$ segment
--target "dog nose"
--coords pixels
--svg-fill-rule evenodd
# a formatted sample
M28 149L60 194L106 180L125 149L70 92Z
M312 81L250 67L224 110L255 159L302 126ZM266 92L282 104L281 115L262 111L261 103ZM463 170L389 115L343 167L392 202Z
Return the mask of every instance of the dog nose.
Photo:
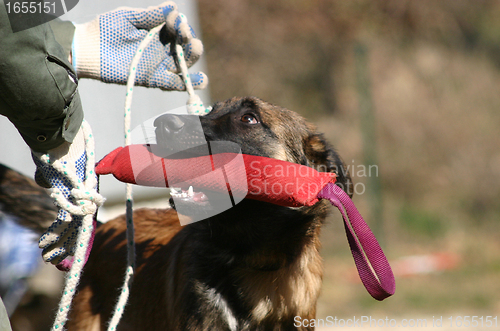
M184 127L185 123L182 118L176 115L172 114L166 114L157 118L154 122L154 126L157 128L164 129L170 133L174 133L178 132Z

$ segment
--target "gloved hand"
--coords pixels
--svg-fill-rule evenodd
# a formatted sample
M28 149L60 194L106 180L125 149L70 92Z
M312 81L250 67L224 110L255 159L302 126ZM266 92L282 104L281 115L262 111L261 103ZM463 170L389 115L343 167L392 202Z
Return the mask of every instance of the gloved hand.
M203 46L200 40L196 38L193 30L178 12L174 2L165 2L159 6L142 9L136 9L124 7L98 16L95 20L84 24L76 25L72 54L72 61L79 77L98 79L108 83L126 84L130 63L137 50L140 43L151 29L163 23L166 29L170 35L176 36L176 42L183 46L186 61L189 67L196 62L203 52ZM157 33L153 40L144 51L137 68L136 85L151 87L157 87L164 90L184 90L185 88L170 50L173 45L168 42L165 46ZM190 74L194 89L204 89L208 83L208 77L203 72L197 72Z
M61 269L67 269L70 260L64 261L69 255L74 255L74 251L79 229L82 224L83 216L70 214L68 210L76 206L88 214L94 214L98 206L102 204L103 199L97 192L95 187L84 187L89 183L97 183L92 161L89 165L87 159L87 151L91 154L93 159L93 148L88 147L88 137L83 129L83 125L88 125L85 121L71 144L67 142L45 154L32 151L33 158L37 167L35 179L39 185L48 188L52 188L51 196L56 199L56 203L59 207L57 218L42 236L39 241L39 247L43 249L42 256L45 261L57 265ZM87 174L94 178L86 178ZM69 176L73 176L74 180L70 180ZM87 169L90 165L91 169Z

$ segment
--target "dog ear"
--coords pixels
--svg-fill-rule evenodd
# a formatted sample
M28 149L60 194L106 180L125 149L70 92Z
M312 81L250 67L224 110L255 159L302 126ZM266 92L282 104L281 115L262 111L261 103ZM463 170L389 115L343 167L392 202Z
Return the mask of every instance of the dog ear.
M338 154L328 142L327 142L322 134L314 133L305 139L304 148L305 156L307 165L321 172L333 172L337 174L336 185L340 186L351 198L353 194L353 183L347 168L342 161Z

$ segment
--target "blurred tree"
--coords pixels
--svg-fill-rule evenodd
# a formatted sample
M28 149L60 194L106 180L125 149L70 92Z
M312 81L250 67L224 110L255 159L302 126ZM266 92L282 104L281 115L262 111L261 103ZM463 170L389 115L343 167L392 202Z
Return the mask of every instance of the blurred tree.
M493 0L474 1L470 0L350 0L199 0L203 36L213 97L217 100L236 95L255 95L305 113L333 113L338 110L336 88L346 61L352 57L353 43L359 39L382 35L402 45L422 40L443 44L453 48L486 50L500 65L500 10L500 2Z

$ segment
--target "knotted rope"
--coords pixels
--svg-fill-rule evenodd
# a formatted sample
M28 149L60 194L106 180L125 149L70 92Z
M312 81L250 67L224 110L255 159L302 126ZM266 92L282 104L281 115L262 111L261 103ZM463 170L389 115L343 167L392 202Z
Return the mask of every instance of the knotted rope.
M206 115L211 109L211 107L205 108L199 96L195 93L188 70L188 67L184 57L184 50L180 44L175 43L175 53L177 62L176 63L182 75L184 84L189 97L187 101L187 110L188 114L195 115ZM179 15L181 22L187 24L187 19L184 14L180 13Z
M71 193L74 203L67 199L58 188L51 188L51 195L55 200L57 205L62 209L73 215L82 216L82 224L79 229L77 243L74 255L74 260L69 271L66 275L64 290L59 305L56 317L51 331L58 331L62 330L67 318L76 289L80 279L83 267L86 261L86 256L89 243L93 230L93 221L94 215L98 208L104 202L104 198L96 191L97 183L97 178L94 171L95 158L94 153L94 141L89 124L84 120L82 123L82 128L86 142L85 146L87 159L86 167L85 183L75 176L66 171L65 166L60 160L51 160L48 154L42 155L40 159L43 163L51 166L70 181L73 187ZM71 221L72 218L68 218L64 221Z

